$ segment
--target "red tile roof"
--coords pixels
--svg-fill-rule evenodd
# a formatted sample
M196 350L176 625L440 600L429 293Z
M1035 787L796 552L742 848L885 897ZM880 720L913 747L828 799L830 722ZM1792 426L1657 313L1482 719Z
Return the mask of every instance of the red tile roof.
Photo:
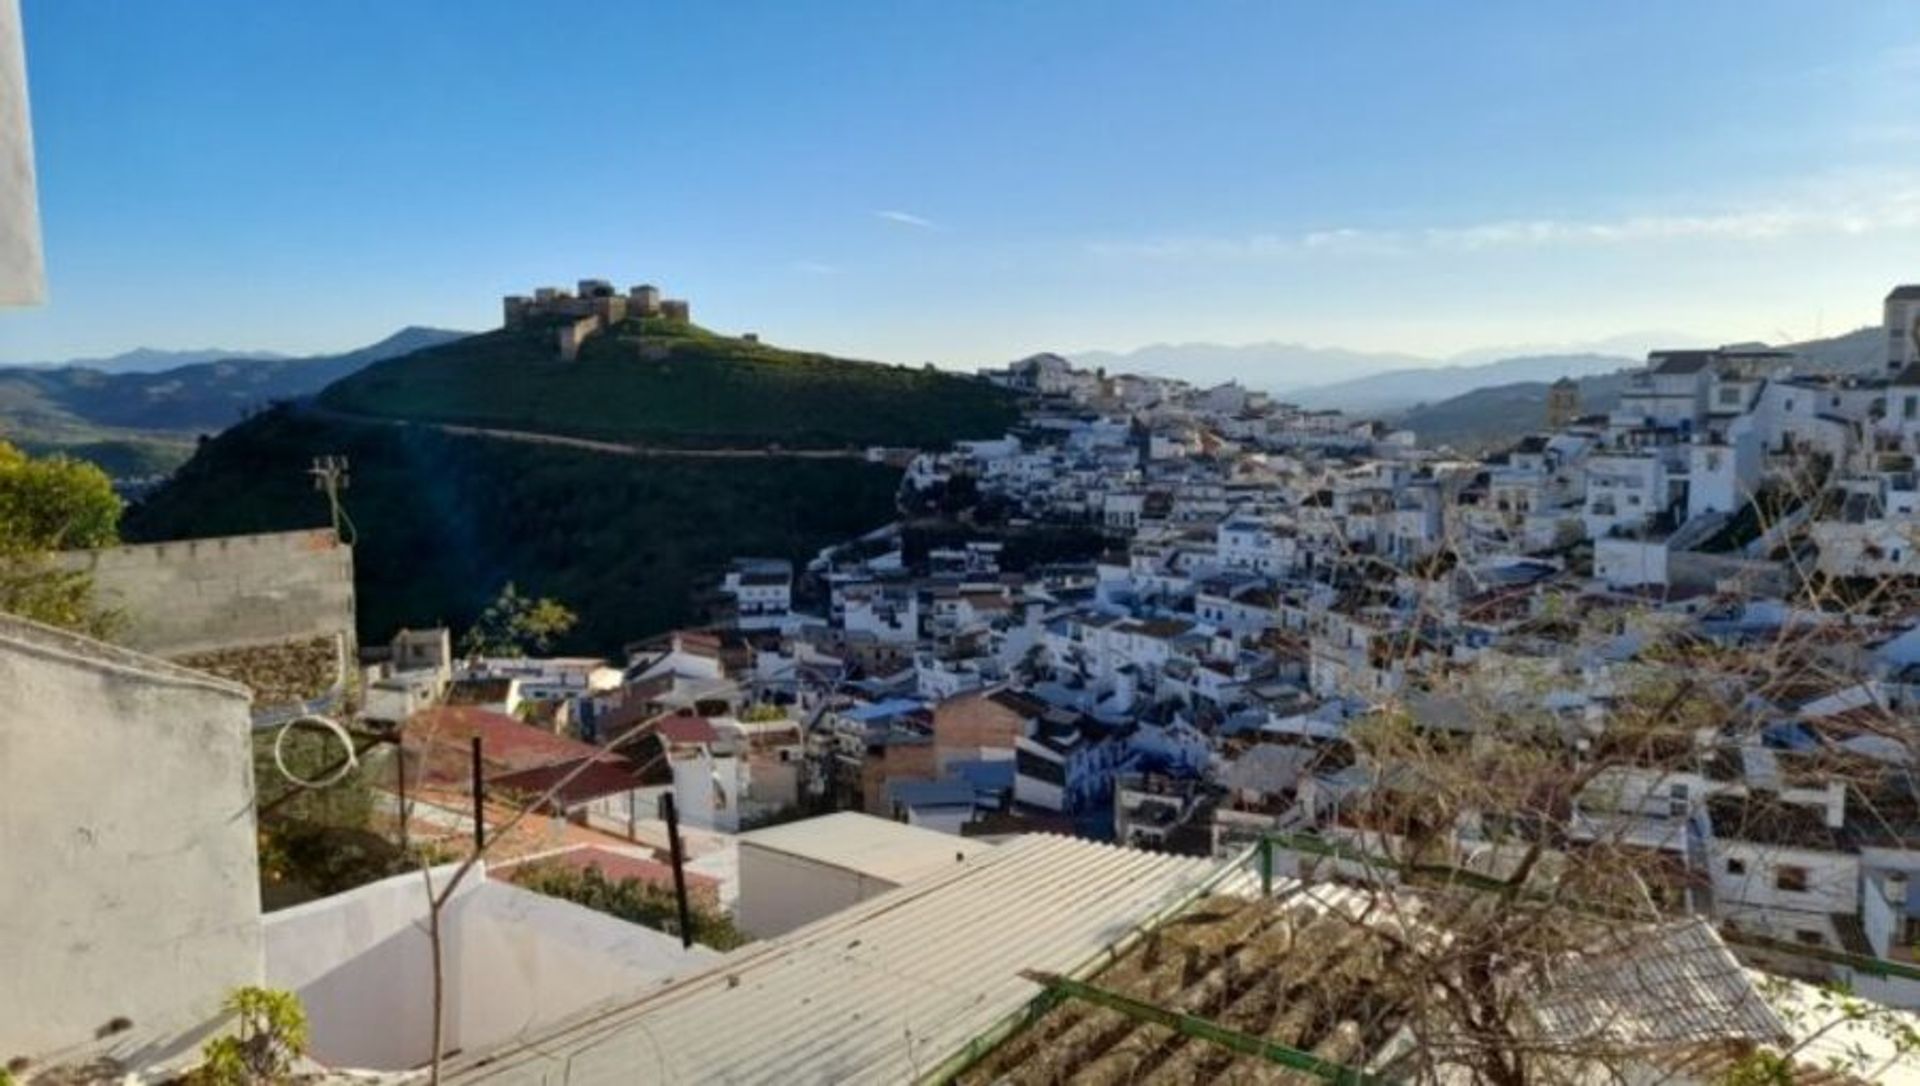
M431 751L436 764L452 757L467 758L471 738L478 736L482 741L484 763L497 771L509 772L562 762L574 762L600 753L593 745L559 736L500 713L471 706L445 706L426 709L409 720L402 733L403 748L416 755Z
M718 733L706 719L696 716L676 716L663 719L657 727L658 734L671 743L682 744L711 744L719 739Z
M562 810L603 798L632 791L643 784L635 766L618 753L609 753L590 763L555 796ZM544 794L580 766L583 759L572 760L534 767L489 777L486 782L489 791L506 790L523 795L530 799Z

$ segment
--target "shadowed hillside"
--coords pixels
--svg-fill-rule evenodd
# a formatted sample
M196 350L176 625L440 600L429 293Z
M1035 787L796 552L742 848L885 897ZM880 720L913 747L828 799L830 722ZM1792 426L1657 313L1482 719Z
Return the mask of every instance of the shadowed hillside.
M387 639L398 625L467 624L504 582L564 601L580 613L582 622L563 649L611 653L624 641L695 619L693 597L734 555L782 555L803 560L827 544L870 530L892 516L897 472L858 461L745 460L641 460L562 448L444 434L430 429L315 418L284 406L249 420L207 443L172 481L128 512L123 529L130 540L149 541L324 525L328 513L305 471L316 454L345 454L351 462L351 485L344 498L354 526L360 635L369 642Z

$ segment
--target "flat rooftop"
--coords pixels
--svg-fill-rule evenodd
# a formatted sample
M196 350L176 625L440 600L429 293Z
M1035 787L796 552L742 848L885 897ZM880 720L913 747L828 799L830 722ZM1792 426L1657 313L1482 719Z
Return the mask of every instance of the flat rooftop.
M738 837L741 845L770 850L902 885L953 867L995 847L991 844L855 812L841 812L749 832Z

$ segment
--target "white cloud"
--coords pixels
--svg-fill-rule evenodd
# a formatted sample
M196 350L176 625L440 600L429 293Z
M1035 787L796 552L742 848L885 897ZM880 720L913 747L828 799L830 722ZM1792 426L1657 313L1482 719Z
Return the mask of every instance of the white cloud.
M792 263L791 268L797 272L810 275L825 276L838 274L841 270L838 266L823 262L811 260L800 260Z
M1095 241L1086 248L1099 257L1159 260L1256 260L1313 254L1388 255L1427 252L1465 252L1562 246L1607 246L1690 241L1761 242L1796 236L1853 235L1920 228L1920 182L1878 183L1849 185L1843 190L1811 191L1797 199L1703 214L1645 214L1612 219L1516 219L1410 229L1335 228L1292 234L1260 233L1238 236L1172 236L1136 241Z
M918 215L902 210L877 210L872 213L877 217L896 224L922 229L932 230L940 228L933 221Z

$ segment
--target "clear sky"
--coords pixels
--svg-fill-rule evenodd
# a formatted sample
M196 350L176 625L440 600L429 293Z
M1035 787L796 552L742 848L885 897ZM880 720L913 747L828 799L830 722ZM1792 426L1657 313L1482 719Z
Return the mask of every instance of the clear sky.
M411 323L478 329L498 323L498 294L587 276L660 283L710 326L869 358L972 366L1044 349L1121 348L1159 340L1286 340L1435 355L1491 344L1562 343L1657 328L1721 339L1808 337L1872 322L1888 285L1920 278L1920 15L1912 2L1485 3L769 2L557 5L520 0L23 0L50 290L44 310L0 314L0 360L44 360L144 346L266 348L302 353L353 347Z

